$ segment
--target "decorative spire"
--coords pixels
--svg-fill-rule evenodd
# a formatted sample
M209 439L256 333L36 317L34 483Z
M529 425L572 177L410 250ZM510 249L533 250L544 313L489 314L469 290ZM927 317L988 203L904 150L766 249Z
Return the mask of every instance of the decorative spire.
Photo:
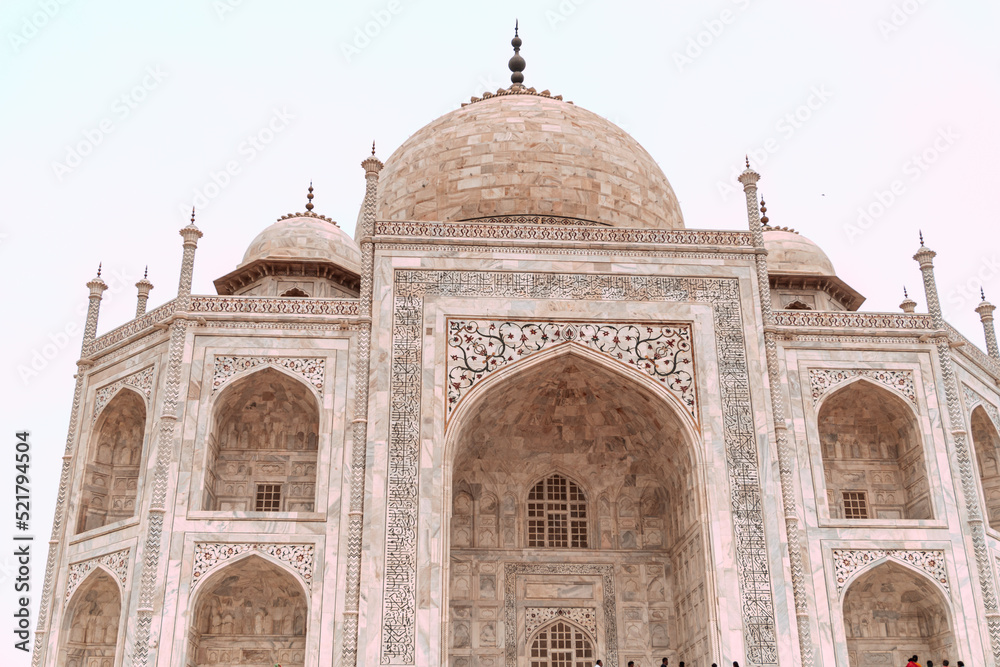
M99 278L101 277L102 267L102 262L99 262L99 266L97 272L97 277Z
M526 65L524 58L519 53L522 42L518 35L518 22L516 19L515 26L515 37L510 41L514 49L514 54L508 62L508 66L511 72L512 87L519 88L523 86L524 77L522 73Z
M769 219L766 214L767 209L766 204L762 196L761 198L761 203L760 207L761 215L762 216L760 220L761 224L768 227Z
M922 234L922 230L918 230L919 238L921 246L923 246L925 245L924 240L924 238Z
M908 298L907 288L904 285L904 298Z
M374 139L372 143L372 148L371 155L374 156L375 156L376 150L375 145L376 143Z
M749 163L748 154L745 154L745 164L747 169L751 168L750 167Z
M314 206L312 202L313 198L314 198L312 181L311 180L308 188L307 203L305 207L307 211L311 212L313 210Z
M979 314L983 326L986 345L988 354L995 359L1000 359L1000 349L998 346L994 323L993 313L995 309L994 305L986 301L984 291L981 286L981 295L982 301L974 311Z
M917 305L915 301L909 298L907 289L904 285L904 299L899 306L904 313L914 313Z
M192 209L190 223L192 226L195 225L195 206L192 206Z
M983 287L981 285L980 293L981 291L981 301L986 301Z
M148 265L146 265L144 270L144 274L143 278L144 280L148 278Z
M145 314L150 290L154 287L148 279L148 265L147 265L142 279L136 283L137 293L137 304L135 317L139 317Z

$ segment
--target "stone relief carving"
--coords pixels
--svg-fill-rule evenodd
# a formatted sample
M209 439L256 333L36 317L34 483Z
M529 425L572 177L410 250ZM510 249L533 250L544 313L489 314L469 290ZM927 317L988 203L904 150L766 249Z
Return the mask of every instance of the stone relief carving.
M996 428L1000 431L1000 411L996 406L989 402L982 396L967 385L962 385L965 401L966 410L970 413L977 405L982 405Z
M217 391L236 374L245 370L261 366L275 366L289 370L302 377L322 393L325 376L325 359L308 357L281 357L259 356L248 357L236 356L217 356L215 360L215 365L213 375L213 392Z
M191 298L191 310L195 312L224 313L285 314L316 315L358 315L359 300L355 299L344 299L314 298L306 299L234 296L199 296Z
M842 593L847 580L858 570L866 567L876 561L887 558L908 564L926 573L933 579L941 584L946 590L950 590L944 556L944 552L939 550L881 550L877 549L863 550L845 550L832 551L838 595Z
M773 601L771 597L770 566L767 555L755 429L753 421L739 287L737 279L420 270L396 270L395 279L390 388L385 573L383 596L381 664L412 664L415 656L418 466L420 451L420 412L424 297L429 295L475 298L513 298L632 301L679 301L712 304L720 376L727 379L720 385L728 472L734 522L734 546L741 589L742 611L748 665L774 665L777 659ZM412 223L380 223L379 234L400 233ZM688 234L688 230L616 230L641 234ZM573 230L594 231L588 228L537 227L530 228L562 232ZM457 229L461 223L449 223L444 229ZM734 234L744 241L746 232ZM469 225L480 230L485 225Z
M842 328L887 329L930 330L935 328L931 316L922 314L880 313L805 311L789 310L774 311L775 324L782 326L809 327L818 326Z
M591 637L597 638L596 612L595 608L579 607L527 607L525 611L525 635L529 636L538 628L556 618L565 618L574 622L585 630L590 633Z
M814 404L833 388L856 377L863 377L882 384L899 392L908 398L912 404L916 405L916 396L913 371L907 370L857 369L816 369L810 368L809 375L812 399Z
M150 366L118 380L111 384L100 388L95 393L95 398L92 422L96 422L97 418L117 392L127 385L141 392L148 404L152 388L154 367Z
M220 543L196 543L195 548L192 575L194 581L193 590L208 573L220 564L246 553L256 552L268 555L288 565L298 573L306 583L307 588L311 589L313 576L315 547L311 544Z
M698 421L691 328L688 324L607 323L482 320L449 320L447 324L449 334L447 360L448 379L447 412L451 413L468 390L495 371L524 359L541 350L568 343L583 345L627 365L633 366L657 380L679 399L687 411Z
M100 556L76 563L70 564L69 569L66 590L64 598L64 605L68 604L74 592L92 570L101 565L110 571L124 590L128 580L128 572L131 548L127 548L122 550Z

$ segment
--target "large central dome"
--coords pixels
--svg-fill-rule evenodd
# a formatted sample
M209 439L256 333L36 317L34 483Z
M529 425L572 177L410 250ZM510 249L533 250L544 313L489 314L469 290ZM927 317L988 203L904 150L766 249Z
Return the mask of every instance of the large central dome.
M655 161L632 137L611 122L574 104L526 89L514 89L466 105L443 116L416 132L386 162L380 178L378 216L382 220L459 221L495 216L558 216L620 227L678 229L685 227L679 205L671 186Z

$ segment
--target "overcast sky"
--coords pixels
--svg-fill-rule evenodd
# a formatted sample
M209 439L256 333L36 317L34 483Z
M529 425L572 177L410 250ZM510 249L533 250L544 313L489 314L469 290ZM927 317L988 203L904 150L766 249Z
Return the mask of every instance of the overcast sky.
M39 593L87 297L86 284L102 261L109 289L101 311L100 332L122 324L134 314L135 283L148 263L153 307L175 296L185 213L196 200L201 239L195 267L194 292L213 294L212 280L234 269L254 235L285 213L303 210L308 182L314 181L316 209L352 233L365 186L361 162L374 138L383 160L417 129L475 95L509 85L508 59L514 19L520 19L526 85L554 92L621 125L653 155L674 187L688 228L746 228L745 210L735 177L749 152L774 224L793 227L822 246L845 281L868 298L863 310L898 311L904 284L925 311L915 253L919 228L937 253L937 279L947 318L977 344L983 343L976 307L980 284L1000 304L1000 247L994 194L1000 174L999 5L980 1L857 0L823 3L734 0L676 3L587 0L510 0L500 3L373 0L345 3L208 0L165 3L5 0L0 6L0 260L8 277L0 434L11 441L17 428L34 432L33 531L38 539L33 581ZM12 559L0 556L0 613L7 616ZM1 502L0 537L12 533L10 493ZM5 639L0 650L24 662Z

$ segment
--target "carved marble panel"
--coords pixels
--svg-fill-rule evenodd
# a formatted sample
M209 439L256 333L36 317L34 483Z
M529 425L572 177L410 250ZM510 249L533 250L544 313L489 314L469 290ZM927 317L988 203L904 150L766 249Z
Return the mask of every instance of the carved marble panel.
M213 392L217 391L234 376L241 372L252 368L264 366L273 366L286 369L302 377L319 391L323 391L325 372L325 359L305 357L237 356L217 356L215 360L215 365L213 375Z
M866 567L875 562L886 558L908 564L924 572L949 591L949 584L943 551L937 550L882 550L878 549L858 550L843 549L832 552L838 594L842 594L847 581L857 571Z
M597 634L596 615L596 609L585 607L527 607L525 611L525 634L528 638L538 628L556 618L565 618L575 623L588 632L595 639Z
M154 367L150 366L118 380L113 383L98 389L95 393L94 409L92 418L92 422L96 422L97 418L110 401L123 387L127 386L136 389L148 402L151 395Z
M125 549L79 562L70 564L69 569L66 590L64 597L64 605L70 601L74 592L92 570L100 565L107 569L124 589L127 583L131 548Z
M253 552L265 554L288 565L300 575L306 584L307 588L311 589L313 576L315 547L311 544L276 544L254 543L196 543L195 548L192 575L194 582L192 589L200 583L208 573L223 563L241 555Z
M827 393L832 389L845 382L857 377L863 377L893 389L905 396L916 405L916 396L913 371L907 370L855 369L809 369L809 377L813 402L815 404Z

